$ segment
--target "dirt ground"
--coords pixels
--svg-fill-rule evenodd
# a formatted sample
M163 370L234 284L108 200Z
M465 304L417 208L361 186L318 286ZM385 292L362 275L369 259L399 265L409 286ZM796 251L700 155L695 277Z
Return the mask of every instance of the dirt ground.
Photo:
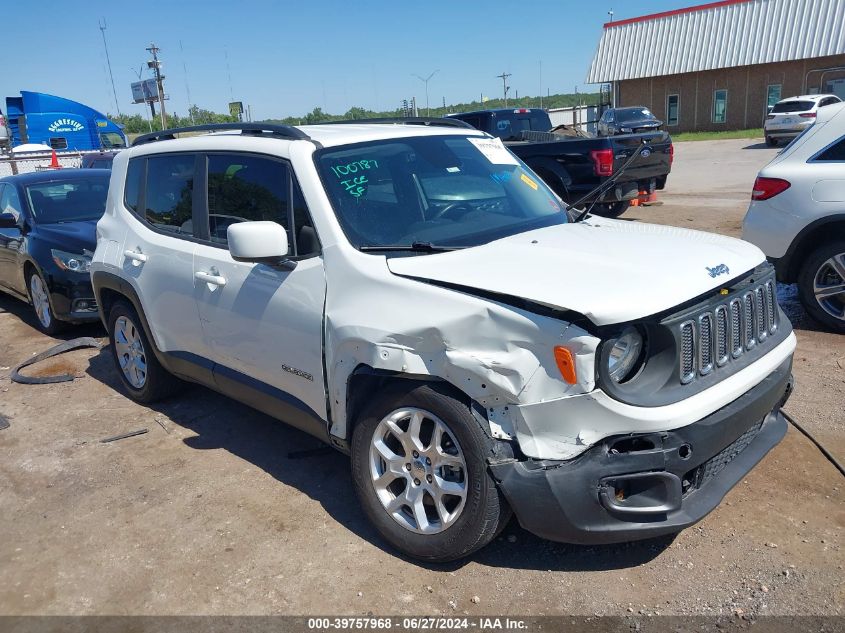
M601 614L844 615L845 611L843 532L845 525L845 481L809 441L793 429L705 521L673 538L607 547L580 547L541 541L512 523L497 541L468 560L446 566L424 566L402 559L386 547L365 521L353 497L346 456L318 449L316 440L199 386L153 409L136 405L123 395L107 349L74 351L53 362L52 369L75 373L75 382L32 387L9 382L9 367L54 343L36 331L28 306L4 296L0 298L0 413L11 425L0 436L0 614L491 614L506 615ZM662 205L630 210L623 218L692 227L738 236L755 172L775 154L757 141L678 143L674 168ZM780 293L800 340L795 359L796 390L786 409L845 461L845 337L820 332L799 307L793 288L785 287ZM148 433L104 445L99 439L144 428ZM98 326L69 331L64 338L104 335Z

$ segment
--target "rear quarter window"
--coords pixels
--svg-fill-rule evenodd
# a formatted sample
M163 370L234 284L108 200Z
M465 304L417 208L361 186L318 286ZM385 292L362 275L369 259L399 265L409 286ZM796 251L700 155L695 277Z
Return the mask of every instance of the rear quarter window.
M195 157L192 153L154 156L147 158L144 203L144 219L156 229L193 236L193 225L192 214L195 171Z
M821 152L813 159L814 161L829 162L845 162L845 136L829 146Z
M130 160L128 164L124 192L124 203L126 207L137 214L139 210L140 199L140 194L145 164L145 159L139 158Z

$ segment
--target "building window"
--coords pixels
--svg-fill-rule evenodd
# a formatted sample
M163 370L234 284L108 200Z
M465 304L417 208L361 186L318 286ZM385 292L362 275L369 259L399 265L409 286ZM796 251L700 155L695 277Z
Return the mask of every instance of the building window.
M713 114L712 119L714 123L725 123L726 119L727 95L727 90L722 89L714 91L714 95Z
M667 102L666 116L667 122L666 120L667 125L672 126L678 125L679 119L679 95L674 94L668 95Z
M775 84L771 85L768 85L767 94L767 111L777 103L781 100L782 88L782 84Z

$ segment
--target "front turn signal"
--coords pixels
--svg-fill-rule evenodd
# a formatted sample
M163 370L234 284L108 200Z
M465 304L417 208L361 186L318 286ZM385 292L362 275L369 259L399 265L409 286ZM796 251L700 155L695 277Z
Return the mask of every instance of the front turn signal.
M554 355L557 366L565 382L572 384L577 384L577 379L575 361L574 355L568 348L561 346L554 347Z

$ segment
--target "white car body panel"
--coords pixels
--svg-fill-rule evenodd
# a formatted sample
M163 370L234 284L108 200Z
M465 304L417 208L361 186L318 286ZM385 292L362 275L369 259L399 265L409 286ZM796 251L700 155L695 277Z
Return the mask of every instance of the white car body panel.
M313 257L298 263L294 270L285 270L259 264L236 262L225 249L197 243L194 252L192 274L194 281L193 291L205 341L204 357L290 394L304 403L323 420L327 415L322 360L323 307L325 299L325 280L322 257ZM222 286L195 278L198 272L207 272L226 280Z
M845 212L845 163L813 161L812 157L845 135L845 102L824 107L819 110L817 122L805 133L780 153L758 173L760 177L784 179L792 184L787 190L767 200L751 201L743 223L743 238L761 248L767 257L778 259L786 255L793 241L803 229L818 220L831 215Z
M570 459L606 437L626 433L644 433L666 431L683 427L707 416L733 401L748 390L750 384L756 385L793 354L797 339L792 332L789 337L753 364L734 374L712 387L673 404L656 407L637 407L615 400L599 389L583 394L509 408L520 447L526 454L543 459Z
M620 323L658 313L721 286L765 260L760 250L740 240L699 231L591 217L585 221L526 232L474 248L420 258L398 258L390 260L388 267L397 274L477 288L501 294L522 297L548 306L581 313L598 325ZM655 262L648 254L660 251L663 261L672 263L655 274ZM603 294L595 292L604 279L613 279L613 288ZM714 276L707 269L715 270L719 265L727 266L727 272Z

